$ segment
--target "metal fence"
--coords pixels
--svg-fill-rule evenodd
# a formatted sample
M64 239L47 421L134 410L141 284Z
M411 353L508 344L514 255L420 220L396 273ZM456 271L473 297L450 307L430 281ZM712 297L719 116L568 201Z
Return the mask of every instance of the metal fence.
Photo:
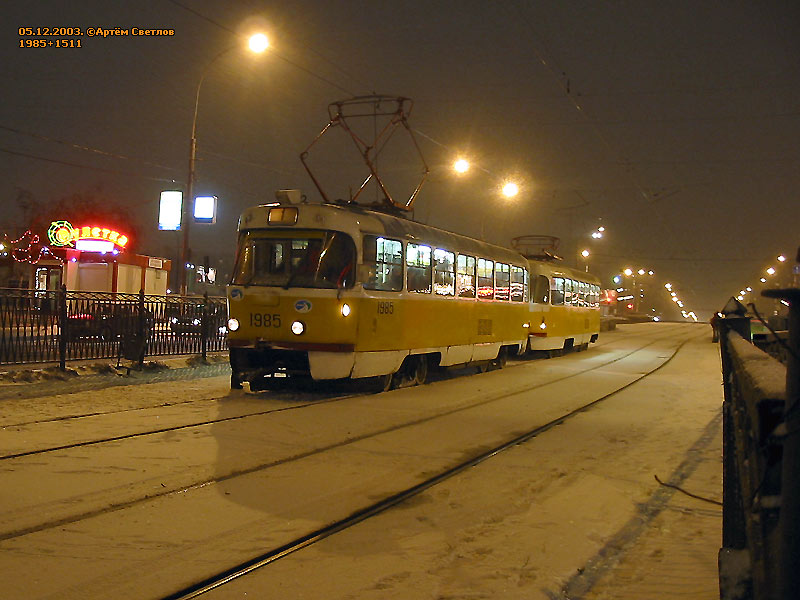
M752 343L750 317L732 314L718 320L724 391L723 416L723 544L719 554L721 600L794 600L800 585L800 573L798 569L800 518L800 409L800 294L800 290L769 290L791 301L788 334L768 340L771 345L783 337L781 357L785 360L784 364Z
M96 292L48 291L13 289L0 289L0 364L13 364L59 362L63 366L67 360L121 358L142 361L145 355L167 355L198 354L226 350L226 335L227 311L225 298L215 297L178 297Z

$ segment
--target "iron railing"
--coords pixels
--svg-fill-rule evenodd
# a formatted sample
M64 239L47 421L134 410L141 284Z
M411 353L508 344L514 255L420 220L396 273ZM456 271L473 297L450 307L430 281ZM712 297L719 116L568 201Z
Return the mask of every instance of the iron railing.
M121 358L142 361L145 355L168 355L201 354L204 358L207 352L222 351L227 348L226 333L227 311L225 298L215 297L182 297L93 292L24 290L20 289L0 289L0 364L16 364L58 362L63 366L67 360Z
M724 388L723 421L723 541L719 554L720 594L721 600L786 600L796 598L800 583L797 561L800 551L798 532L800 528L800 443L800 414L799 408L800 384L800 290L771 290L763 295L777 294L790 302L789 329L787 339L778 340L778 335L770 343L782 343L784 364L755 345L751 337L750 319L743 310L728 314L716 321L719 334Z

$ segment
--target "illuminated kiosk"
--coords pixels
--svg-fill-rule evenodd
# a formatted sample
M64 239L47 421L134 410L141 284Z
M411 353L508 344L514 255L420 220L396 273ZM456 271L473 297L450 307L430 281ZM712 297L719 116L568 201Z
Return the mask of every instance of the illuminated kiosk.
M53 222L48 232L53 253L64 260L62 280L68 290L135 294L142 290L148 295L166 295L171 264L170 260L131 253L124 251L129 242L128 237L110 228L91 226L74 227L66 221Z

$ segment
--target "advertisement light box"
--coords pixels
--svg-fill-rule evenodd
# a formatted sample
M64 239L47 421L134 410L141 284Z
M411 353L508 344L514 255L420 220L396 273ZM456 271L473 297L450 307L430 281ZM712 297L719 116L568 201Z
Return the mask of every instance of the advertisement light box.
M217 196L207 196L199 197L199 196L195 198L194 209L194 222L202 224L211 224L215 223L216 217Z
M183 193L180 191L162 191L160 196L159 215L158 226L159 230L180 230L181 226L182 202L182 197Z

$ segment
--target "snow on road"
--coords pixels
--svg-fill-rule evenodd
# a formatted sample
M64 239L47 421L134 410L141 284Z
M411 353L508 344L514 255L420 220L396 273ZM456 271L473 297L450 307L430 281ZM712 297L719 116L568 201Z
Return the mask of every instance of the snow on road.
M715 424L721 403L718 351L695 326L633 325L604 336L597 349L553 360L527 362L499 372L243 419L228 419L244 410L286 408L298 402L228 391L226 377L133 386L25 401L3 401L3 424L58 417L102 406L122 417L9 427L2 432L3 450L73 439L167 422L211 417L230 420L150 437L0 463L0 533L33 526L43 514L65 519L65 525L19 536L0 535L3 571L28 574L24 587L0 589L0 597L155 598L347 514L354 509L591 399L610 393L664 362L683 339L695 338L658 372L614 395L608 401L456 478L430 489L424 496L229 585L219 597L287 598L558 598L562 588L601 595L614 582L611 562L595 568L597 554L638 518L659 487L652 475L669 480L691 456L688 483L704 464L712 474L698 480L701 493L719 497L719 450L714 439L689 452L695 441L720 428ZM702 540L699 580L715 589L720 520L712 505L688 506L707 520L694 537ZM646 578L668 561L670 534L650 541L655 547L644 564L631 564L628 550L615 558ZM624 547L643 543L659 519L672 512L673 494L646 527L626 537ZM219 483L158 495L158 489L208 476ZM102 512L102 508L143 494L159 496L118 511ZM623 357L635 346L650 344L635 359ZM332 451L297 459L316 448L330 446ZM71 522L69 514L98 513ZM592 580L577 577L591 566ZM483 406L481 398L505 396ZM394 428L417 419L416 427Z

